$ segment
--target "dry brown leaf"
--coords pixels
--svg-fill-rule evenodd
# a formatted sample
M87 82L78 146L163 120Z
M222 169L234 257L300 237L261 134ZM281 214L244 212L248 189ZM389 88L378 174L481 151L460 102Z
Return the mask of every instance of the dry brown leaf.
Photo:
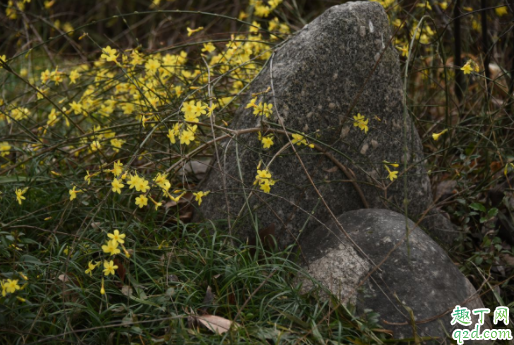
M126 285L123 285L121 289L122 294L126 296L131 296L133 292L133 290L130 286Z
M225 318L213 315L203 315L196 317L197 321L210 330L215 333L222 334L226 333L231 327L233 323L235 330L239 325Z
M329 169L321 169L324 171L330 173L336 172L339 169L337 168L339 167L335 166Z

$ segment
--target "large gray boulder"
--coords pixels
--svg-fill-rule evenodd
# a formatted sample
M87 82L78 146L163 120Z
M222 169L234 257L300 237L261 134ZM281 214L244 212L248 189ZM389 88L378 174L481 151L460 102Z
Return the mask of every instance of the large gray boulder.
M451 312L456 305L470 309L483 308L482 301L472 285L453 263L442 248L412 222L403 215L389 210L377 209L363 209L344 213L337 217L348 236L345 235L333 221L324 226L307 230L299 239L303 264L311 276L338 297L342 302L356 305L358 314L362 315L366 308L379 313L379 320L384 328L392 330L395 338L412 338L413 334L408 308L412 310L415 320L422 323L416 323L418 336L440 337L437 342L448 343L445 334L452 334L453 328L466 328L458 324L451 326ZM303 287L305 292L314 286L311 280L304 280ZM489 318L480 330L492 327ZM473 315L473 327L478 318ZM381 266L375 270L376 264Z
M368 207L404 210L405 200L410 217L417 220L432 202L432 194L424 163L421 141L409 116L404 117L403 95L398 56L391 44L391 34L387 16L382 6L375 2L352 2L332 7L305 27L279 48L253 83L248 94L243 99L243 105L249 104L253 93L259 93L256 103L265 102L274 104L272 117L253 116L253 109L242 106L236 114L233 129L242 129L258 127L282 130L281 121L288 130L303 132L335 158L304 145L295 147L305 167L325 201L335 214ZM306 175L298 158L290 146L283 150L278 158L272 158L289 142L284 135L275 133L274 146L265 151L255 132L238 136L218 148L219 161L211 163L213 168L208 179L202 189L214 192L204 201L195 219L230 219L234 231L244 238L255 236L255 230L276 223L276 236L281 247L293 243L306 225L312 227L331 219L330 214ZM257 166L260 161L265 165L273 161L269 168L276 183L267 195L254 184ZM390 170L401 172L399 178L392 183L383 161L399 163L399 168L388 166ZM355 125L354 118L358 113L365 117L369 131L365 131ZM271 86L271 91L262 93Z

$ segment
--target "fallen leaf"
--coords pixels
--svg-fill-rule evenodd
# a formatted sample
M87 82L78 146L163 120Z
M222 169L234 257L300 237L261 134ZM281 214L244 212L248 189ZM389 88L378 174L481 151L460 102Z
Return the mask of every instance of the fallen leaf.
M336 172L338 169L338 167L336 166L333 167L329 169L323 169L323 171L330 173Z
M126 296L131 296L133 291L131 287L127 285L123 285L121 289L122 294Z
M203 315L196 317L197 321L210 330L215 333L222 334L226 333L231 327L233 323L235 330L239 325L225 318L213 315Z

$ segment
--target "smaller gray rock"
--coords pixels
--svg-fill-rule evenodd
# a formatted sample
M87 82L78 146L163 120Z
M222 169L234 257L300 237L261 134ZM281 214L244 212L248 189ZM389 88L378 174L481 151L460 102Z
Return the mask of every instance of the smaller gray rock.
M424 337L430 336L439 338L435 343L449 343L446 334L452 334L453 328L466 328L459 325L451 326L451 312L456 305L470 309L483 308L482 301L469 281L453 263L441 247L410 220L403 215L389 210L377 209L362 209L343 213L337 219L354 243L339 229L333 220L325 226L308 230L299 240L305 266L310 275L321 283L344 302L354 304L359 315L370 309L378 313L383 327L393 331L395 338L412 338L413 334L409 315L405 307L412 309L415 318L418 335ZM481 329L491 328L491 321L487 318ZM312 287L312 282L306 280L303 286L304 290ZM475 315L472 315L474 327L477 320ZM410 231L407 241L406 236L407 227ZM376 264L381 264L379 269L374 270Z

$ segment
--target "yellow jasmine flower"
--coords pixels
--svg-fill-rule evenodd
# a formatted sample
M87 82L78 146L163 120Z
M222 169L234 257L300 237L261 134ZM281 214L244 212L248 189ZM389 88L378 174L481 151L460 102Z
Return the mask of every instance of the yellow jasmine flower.
M149 184L149 183L146 179L142 178L138 178L134 186L136 190L137 191L145 193L146 192L150 189Z
M210 117L211 117L212 114L214 109L217 108L218 105L217 104L213 104L211 107L207 107L208 111L207 116Z
M245 109L247 109L253 107L253 108L257 107L256 103L257 99L255 96L254 98L252 98L250 102L246 105Z
M193 193L195 197L195 199L198 203L199 207L200 206L202 202L202 198L206 196L211 192L209 191L206 192L200 191L196 193Z
M438 133L433 133L432 136L435 141L437 141L441 135L442 135L447 132L448 129L443 130L442 132Z
M161 66L160 62L156 59L149 59L145 65L146 72L147 71L150 75L154 75Z
M121 194L121 189L124 188L124 185L120 179L115 178L112 182L111 184L112 186L112 191L116 193Z
M11 149L11 145L8 142L4 141L5 142L0 142L0 157L4 157L8 155Z
M163 193L172 200L177 203L179 201L182 196L186 194L186 192L183 192L177 196L174 196L167 191L168 190L163 190ZM180 190L175 190L173 193L178 194L176 193L180 193Z
M200 27L196 29L192 29L188 27L187 29L188 35L189 38L191 35L204 29L204 27Z
M127 103L121 106L122 111L123 109L123 114L127 115L131 115L134 112L135 108L134 104L130 103Z
M122 172L123 163L119 162L121 161L119 160L113 163L114 165L113 169L111 171L115 177L118 177Z
M22 200L23 200L27 199L22 195L25 194L28 189L28 187L27 187L22 190L20 189L16 189L15 192L17 200L20 205L22 204Z
M303 135L298 134L294 133L296 134L292 134L293 140L292 139L292 144L297 144L295 145L300 146L302 144L307 145L307 142Z
M117 51L117 50L110 47L110 46L106 46L108 47L102 49L103 54L101 54L101 58L106 60L107 61L116 62L118 55L116 55Z
M127 236L124 234L120 234L119 230L116 229L112 234L110 232L107 236L118 243L123 244L124 242L124 238Z
M202 52L206 52L209 53L213 52L216 48L211 42L207 43L204 43L203 46Z
M501 17L507 14L508 14L508 10L506 6L501 6L503 7L499 7L495 8L495 11L497 15Z
M164 174L158 173L156 177L155 177L153 181L160 187L165 190L169 190L169 189L171 186L170 182L167 179L167 174Z
M102 249L104 252L109 254L109 252L111 256L114 255L118 254L121 252L119 248L118 250L118 242L114 240L111 240L107 242L107 245L104 245L103 244Z
M258 33L260 28L261 28L260 24L258 22L254 21L253 20L252 25L249 29L250 32L253 33Z
M132 175L131 173L129 181L126 182L129 184L129 189L135 188L140 178L137 174L136 172L135 175Z
M73 186L73 188L69 190L70 197L70 201L74 200L77 196L77 193L83 192L80 190L76 190L76 186Z
M387 165L384 165L386 169L387 170L389 175L388 174L388 178L392 181L398 177L398 171L391 171L388 167Z
M174 130L170 129L168 129L168 134L167 136L170 140L171 144L175 144L176 142L176 137L175 139L176 134Z
M468 61L461 69L464 73L465 74L470 74L473 69L471 65L471 61Z
M195 140L195 136L193 132L189 130L184 130L186 131L183 131L180 137L180 143L183 144L188 145L193 141Z
M91 177L93 177L99 174L99 172L92 174L89 173L89 171L86 171L87 174L86 175L84 178L84 180L88 182L88 186L89 185L91 181L90 182Z
M111 274L113 275L115 274L115 270L119 268L118 267L117 265L114 265L114 263L112 260L109 262L105 260L104 263L104 268L103 273L104 271L105 276L107 276Z
M262 170L257 170L256 181L260 181L264 180L272 178L271 177L271 173L266 169Z
M70 85L75 83L78 78L80 78L80 74L78 70L76 69L74 70L72 70L69 75L70 81Z
M185 116L185 121L190 122L197 122L199 121L197 113L186 113Z
M261 139L262 145L263 143L263 148L266 149L270 148L274 143L273 142L273 137L271 134L270 136L264 137Z
M90 275L91 277L92 275L92 271L96 268L99 263L95 264L94 265L92 261L89 261L88 265L88 269L85 270L85 273Z
M145 195L141 195L135 199L135 204L141 208L144 206L146 206L148 204L148 200L146 196Z
M353 117L355 121L354 124L355 127L359 127L360 129L366 133L367 133L369 129L368 126L368 122L369 120L367 119L359 113L358 115Z
M92 151L94 152L100 150L102 148L101 144L98 140L94 140L96 141L93 141L90 145Z
M11 280L12 279L7 279L7 282L3 284L7 293L13 293L16 291L21 289L22 288L18 285L18 281L17 279Z
M76 115L80 115L82 112L82 104L78 103L74 101L75 102L70 103L70 106L72 110L73 110Z
M112 147L115 152L119 152L119 151L123 145L126 141L121 139L116 138L112 138L110 142Z

